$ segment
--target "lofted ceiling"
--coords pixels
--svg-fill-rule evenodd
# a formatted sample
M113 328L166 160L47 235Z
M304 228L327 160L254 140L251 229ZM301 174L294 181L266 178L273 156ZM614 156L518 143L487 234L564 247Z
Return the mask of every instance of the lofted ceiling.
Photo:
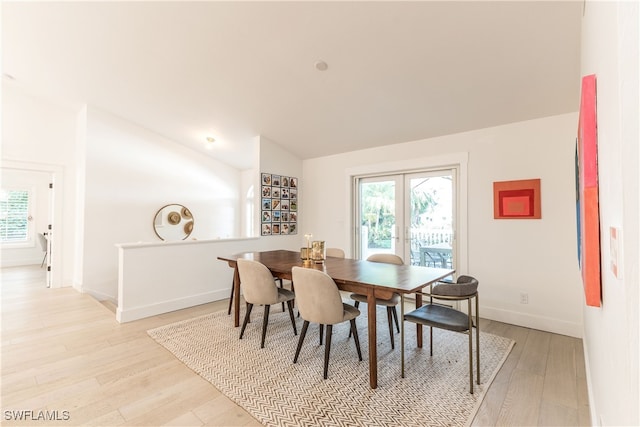
M432 137L576 111L579 99L581 1L420 1L216 2L148 2L44 2L2 1L2 61L3 83L18 86L30 93L70 106L93 105L241 169L251 166L248 153L256 135L263 135L303 159ZM204 150L207 135L216 139L213 150ZM319 59L329 66L324 72L314 66Z

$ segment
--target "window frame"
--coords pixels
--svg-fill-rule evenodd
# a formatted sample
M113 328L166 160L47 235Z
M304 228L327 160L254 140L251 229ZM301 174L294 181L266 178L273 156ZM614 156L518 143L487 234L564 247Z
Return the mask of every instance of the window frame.
M0 238L0 247L5 248L28 248L35 247L35 236L31 212L33 212L35 200L34 202L35 188L15 187L2 187L0 190L10 192L27 192L26 222L26 239L18 241L5 241Z

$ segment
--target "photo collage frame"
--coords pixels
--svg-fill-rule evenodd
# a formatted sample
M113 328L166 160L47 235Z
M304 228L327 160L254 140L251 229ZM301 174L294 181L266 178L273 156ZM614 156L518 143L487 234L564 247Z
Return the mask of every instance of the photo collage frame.
M261 236L276 235L286 235L297 234L298 206L298 179L294 177L279 175L268 173L261 173Z

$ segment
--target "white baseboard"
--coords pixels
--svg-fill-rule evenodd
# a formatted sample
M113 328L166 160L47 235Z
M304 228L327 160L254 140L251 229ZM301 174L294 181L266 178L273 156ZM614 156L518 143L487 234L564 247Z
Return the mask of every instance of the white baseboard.
M496 308L488 307L481 307L480 312L481 317L486 319L498 321L524 327L550 332L582 339L583 333L583 325L579 323L570 322L558 319L534 315Z
M195 306L228 298L229 296L229 289L224 290L219 290L172 300L159 302L142 306L123 309L119 304L116 311L116 318L120 323L124 323L152 316Z
M23 259L11 260L3 259L1 262L0 268L17 267L24 266L41 265L43 260L41 257L38 259ZM46 268L44 265L42 268Z
M90 289L85 288L87 287L78 286L78 287L74 286L74 288L79 289L80 293L85 293L90 295L94 298L99 301L109 300L115 303L117 302L117 297L112 296L99 291L97 291Z

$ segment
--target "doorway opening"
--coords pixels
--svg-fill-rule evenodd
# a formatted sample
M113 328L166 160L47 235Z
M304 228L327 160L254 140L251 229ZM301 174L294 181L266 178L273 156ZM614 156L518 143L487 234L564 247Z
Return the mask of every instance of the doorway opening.
M18 244L8 245L3 244L2 267L23 266L33 264L45 271L47 287L62 287L62 269L60 264L62 243L57 237L61 231L62 206L61 191L55 191L62 186L62 166L2 160L2 185L3 189L18 188L26 188L31 195L32 201L26 220L26 239ZM42 246L39 234L44 235L46 240Z

